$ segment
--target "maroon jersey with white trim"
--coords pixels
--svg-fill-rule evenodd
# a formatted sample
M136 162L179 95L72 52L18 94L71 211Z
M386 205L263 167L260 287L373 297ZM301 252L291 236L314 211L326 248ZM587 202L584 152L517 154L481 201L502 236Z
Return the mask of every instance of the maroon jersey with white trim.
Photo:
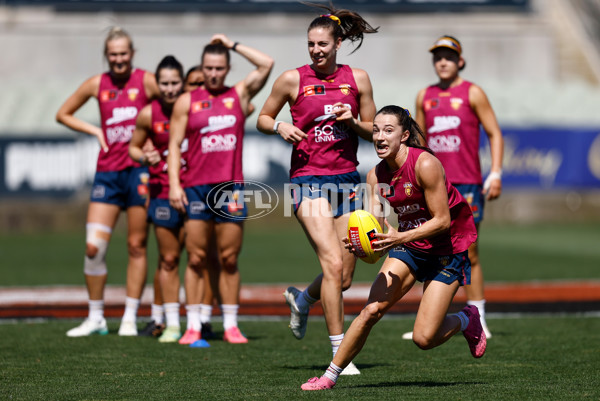
M295 144L292 152L290 178L307 175L329 175L342 174L356 171L358 142L358 135L343 122L336 122L335 116L332 112L334 104L340 102L350 108L354 117L358 119L359 105L359 97L357 85L351 68L346 65L339 65L336 71L328 76L318 74L308 64L297 69L300 75L299 90L296 101L290 109L294 125L309 136Z
M187 160L188 169L182 176L182 186L187 187L243 180L242 161L243 142L245 118L235 87L227 87L219 95L212 95L206 89L202 87L190 92L190 105L186 135L189 145Z
M97 164L97 172L120 171L132 166L140 166L129 157L128 148L135 126L138 113L148 102L143 83L145 71L138 69L134 69L124 86L117 86L109 73L102 73L98 93L98 100L100 111L101 125L108 148L108 153L100 148Z
M469 89L473 83L464 80L459 86L443 89L436 85L429 86L426 90L423 101L423 108L425 116L428 147L433 150L444 167L448 178L452 184L482 184L482 177L479 156L480 134L480 121L470 105L469 98Z
M423 189L418 185L415 173L415 166L418 159L424 150L410 147L407 158L403 165L396 171L390 171L385 160L379 163L375 170L379 186L379 194L385 198L398 216L398 231L402 232L417 228L432 218L426 203ZM453 187L446 178L445 183L448 194L448 204L450 209L451 221L450 230L428 239L406 243L405 246L424 252L440 255L446 255L455 254L467 250L477 237L477 232L469 205L454 186Z

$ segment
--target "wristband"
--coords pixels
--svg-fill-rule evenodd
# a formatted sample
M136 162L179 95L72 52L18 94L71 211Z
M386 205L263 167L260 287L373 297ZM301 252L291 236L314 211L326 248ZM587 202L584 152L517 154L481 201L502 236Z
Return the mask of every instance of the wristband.
M139 162L139 164L143 165L142 166L146 165L146 159L145 154L144 156L140 157Z
M283 121L276 121L274 124L273 128L274 134L279 134L278 128L280 124Z
M486 191L490 188L492 180L496 179L501 180L502 175L502 171L500 170L499 172L495 171L490 172L488 176L483 184L483 188L485 192Z
M488 178L489 179L501 179L502 177L502 172L501 170L499 171L493 171L489 173Z
M238 46L239 42L235 42L232 47L231 49L234 51L236 51L236 47Z

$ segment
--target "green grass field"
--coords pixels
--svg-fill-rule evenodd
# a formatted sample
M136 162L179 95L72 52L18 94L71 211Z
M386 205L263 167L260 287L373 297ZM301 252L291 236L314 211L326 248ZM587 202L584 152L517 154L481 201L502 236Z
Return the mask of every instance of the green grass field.
M299 399L356 400L599 400L598 369L600 365L600 319L596 317L529 317L520 319L493 318L494 336L490 341L486 355L480 361L471 357L465 340L459 335L440 347L429 351L419 350L412 342L401 340L399 334L411 328L412 318L384 318L373 330L365 347L354 361L362 372L361 376L341 377L334 389L328 392L304 393L299 386L310 377L322 374L332 356L322 319L310 320L308 334L301 342L293 338L285 321L243 321L239 325L251 340L248 345L230 345L214 339L209 349L194 349L176 344L160 344L152 338L124 338L116 335L118 321L109 321L110 335L102 337L67 338L64 334L75 322L66 320L41 323L0 324L0 400L295 400Z
M504 225L483 225L480 234L480 250L486 281L514 281L580 279L600 278L600 231L597 224L565 224L554 224L520 226ZM0 235L0 286L33 285L83 285L82 269L85 235L81 233L51 233ZM243 283L280 283L309 282L320 270L315 256L298 223L293 218L285 222L265 223L258 220L247 223L240 265ZM127 259L124 230L117 230L112 239L107 258L109 273L108 284L124 284ZM371 282L380 265L369 265L358 261L355 277L356 282ZM149 241L149 283L156 265L157 253L153 234Z
M303 393L298 387L309 378L321 374L330 360L330 349L322 317L311 320L306 338L299 342L290 335L286 320L242 321L240 325L251 341L248 345L233 346L214 339L210 349L195 349L173 344L161 344L150 338L122 338L116 335L118 320L109 321L110 335L102 337L68 339L64 333L80 321L58 320L46 322L0 321L0 400L241 400L350 399L389 400L599 400L600 396L597 376L600 363L600 319L597 315L555 316L510 318L491 315L487 319L494 332L484 359L476 360L470 356L466 343L460 335L441 347L424 352L398 335L411 329L414 317L396 317L382 320L373 331L365 348L355 361L363 373L357 377L342 377L333 391L322 393ZM486 225L482 227L480 246L487 281L582 280L600 278L600 231L594 223L520 226ZM82 269L84 233L39 233L34 235L0 235L0 286L83 285ZM248 223L240 264L244 283L278 283L309 282L319 271L315 256L298 224L291 220L285 224ZM109 284L124 284L126 258L125 237L122 230L116 230L108 256ZM359 262L354 281L370 282L379 268ZM152 272L156 262L156 248L153 236L150 241L149 258Z

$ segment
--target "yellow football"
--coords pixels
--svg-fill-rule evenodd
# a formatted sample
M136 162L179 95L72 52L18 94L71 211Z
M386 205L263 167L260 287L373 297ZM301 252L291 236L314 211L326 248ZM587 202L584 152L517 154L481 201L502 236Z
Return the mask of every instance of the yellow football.
M366 211L362 210L355 210L350 216L348 224L348 238L355 250L355 254L363 261L370 264L377 262L381 256L381 252L375 252L372 246L372 242L377 241L377 237L373 234L383 232L379 223L373 215Z

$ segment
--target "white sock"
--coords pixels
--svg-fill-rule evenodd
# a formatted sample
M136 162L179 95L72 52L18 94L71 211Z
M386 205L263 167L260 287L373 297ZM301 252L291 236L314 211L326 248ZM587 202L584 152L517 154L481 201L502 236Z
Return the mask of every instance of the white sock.
M93 321L101 321L104 317L104 301L102 300L89 300L88 303L89 312L88 313L88 318Z
M186 305L187 325L187 329L190 330L200 331L201 327L200 317L199 319L200 304L194 304L190 305Z
M485 304L486 302L484 298L483 300L473 301L467 301L466 304L476 306L482 319L482 321L485 317Z
M337 366L336 366L332 361L324 374L324 376L336 383L339 376L343 370L343 369Z
M137 312L140 304L140 300L135 298L126 297L125 302L125 310L123 316L122 321L136 322Z
M460 320L461 324L461 329L459 330L463 331L466 329L469 323L469 317L462 311L455 314Z
M206 323L210 323L212 315L212 311L213 307L212 305L204 304L200 304L200 321L202 324Z
M222 304L221 308L223 316L223 324L224 330L228 330L229 328L238 326L237 317L238 315L239 305L235 304L228 304L230 305Z
M344 333L343 333L339 335L329 336L329 338L331 343L333 355L335 356L340 345L341 344L344 337Z
M316 303L318 300L314 298L313 298L307 293L308 288L307 287L300 295L296 300L296 305L298 306L299 310L303 312L307 312L312 304Z
M480 320L482 327L484 331L488 337L491 337L491 334L488 328L485 317L485 307L486 301L484 300L481 300L477 301L467 301L467 305L471 305L476 306L479 312L480 316Z
M179 303L175 302L176 303L165 303L164 306L166 317L166 327L175 327L180 328L180 320L179 315L180 307Z
M151 318L157 325L159 324L163 324L164 320L164 316L165 308L163 305L159 305L152 303L151 306Z

